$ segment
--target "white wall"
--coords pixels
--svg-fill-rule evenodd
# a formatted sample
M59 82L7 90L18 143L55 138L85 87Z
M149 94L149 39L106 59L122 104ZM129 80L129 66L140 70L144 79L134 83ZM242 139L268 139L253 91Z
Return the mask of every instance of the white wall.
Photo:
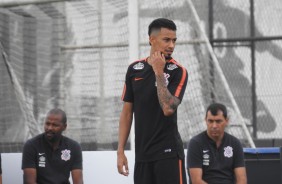
M130 175L127 177L121 175L117 172L117 168L116 163L117 163L116 156L116 151L84 151L83 154L83 172L84 184L113 184L111 183L120 184L133 184L134 157L134 152L130 151L126 151L127 158L129 163ZM23 176L21 168L21 163L22 153L2 153L2 170L3 184L19 184L23 183Z
M117 160L116 151L83 151L83 172L84 184L133 184L133 180L134 162L135 156L134 151L126 151L125 153L127 157L129 165L129 171L130 173L128 177L121 175L117 172ZM21 164L22 154L20 153L1 153L2 161L2 172L3 184L19 184L23 183L23 176L21 168Z
M21 169L21 162L22 154L20 153L1 153L2 169L2 176L3 184L19 184L23 183L23 177Z

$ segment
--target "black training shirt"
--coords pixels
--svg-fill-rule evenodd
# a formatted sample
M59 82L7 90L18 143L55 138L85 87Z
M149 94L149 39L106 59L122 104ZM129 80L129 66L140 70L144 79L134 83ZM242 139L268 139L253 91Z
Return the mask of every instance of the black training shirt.
M188 146L187 155L187 164L188 168L202 168L203 172L203 176L202 177L204 181L210 184L234 184L235 177L234 174L234 169L238 167L245 167L244 158L243 148L239 140L233 136L227 133L225 133L221 144L219 148L216 148L216 144L213 140L209 138L206 131L204 131L191 139Z
M157 94L156 80L154 72L152 68L144 58L143 60L137 61L133 63L128 67L123 95L122 96L122 101L133 103L133 107L135 124L135 157L136 161L150 161L179 156L180 158L184 158L183 144L178 131L177 124L177 112L170 116L165 116L160 106ZM188 76L186 69L180 65L172 58L170 61L166 63L164 70L164 75L166 79L167 87L171 94L182 100L186 87Z
M82 169L82 152L79 144L75 141L64 136L63 135L58 148L55 152L45 138L44 134L41 134L29 140L25 143L23 151L22 164L22 169L29 168L35 168L37 171L37 182L41 184L69 184L70 171L77 169Z

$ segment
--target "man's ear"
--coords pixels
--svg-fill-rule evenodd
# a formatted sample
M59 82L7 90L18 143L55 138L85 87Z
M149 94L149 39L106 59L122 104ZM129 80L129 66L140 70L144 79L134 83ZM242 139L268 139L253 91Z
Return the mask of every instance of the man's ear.
M227 116L226 121L226 123L229 124L229 118Z
M67 127L67 123L65 123L63 131L64 129L65 131Z
M149 43L151 46L154 42L155 38L156 37L152 35L150 36L149 37Z
M207 118L205 117L204 119L204 123L207 125L208 125Z

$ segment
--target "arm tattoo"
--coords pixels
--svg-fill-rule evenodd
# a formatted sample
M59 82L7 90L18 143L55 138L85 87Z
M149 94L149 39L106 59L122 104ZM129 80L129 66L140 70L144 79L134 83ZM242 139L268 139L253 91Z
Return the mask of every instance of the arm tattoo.
M174 111L175 111L180 103L180 100L176 97L171 94L167 88L166 83L165 77L162 75L158 75L157 77L156 75L157 88L157 92L160 105L163 110L166 108L168 108Z

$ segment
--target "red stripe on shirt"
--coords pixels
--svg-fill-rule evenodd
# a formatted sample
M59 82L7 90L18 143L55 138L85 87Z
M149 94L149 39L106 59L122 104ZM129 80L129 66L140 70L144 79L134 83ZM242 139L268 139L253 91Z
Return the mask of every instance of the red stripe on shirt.
M187 72L186 74L186 69L183 67L179 65L177 65L181 67L183 74L182 72L182 76L179 84L177 87L176 91L174 95L177 97L179 97L180 94L184 84L186 78Z

